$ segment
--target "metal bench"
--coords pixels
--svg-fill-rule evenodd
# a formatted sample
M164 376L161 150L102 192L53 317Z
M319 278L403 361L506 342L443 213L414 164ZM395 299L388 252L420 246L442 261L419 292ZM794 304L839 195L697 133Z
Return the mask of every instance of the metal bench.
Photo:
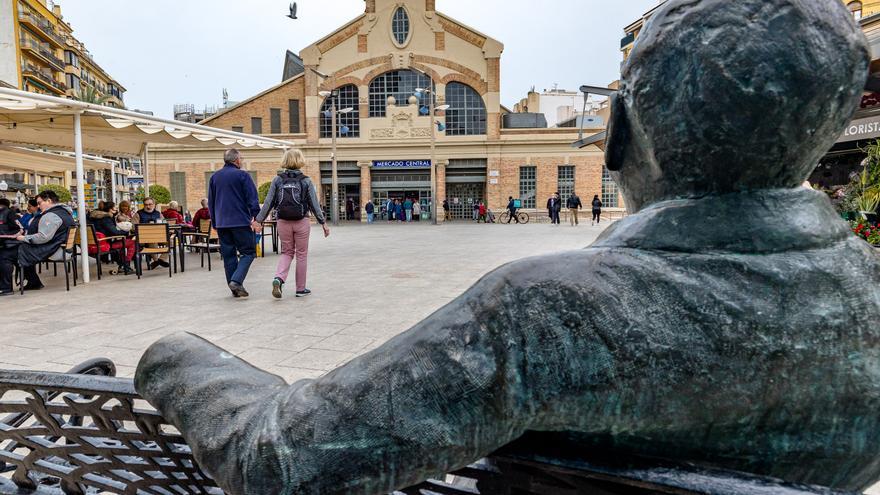
M0 495L85 495L103 493L143 495L223 494L210 478L201 471L180 433L135 393L131 379L115 378L115 366L107 359L95 359L74 368L68 374L0 370ZM658 493L735 495L756 494L800 495L841 493L819 487L798 486L750 475L644 459L582 456L575 445L566 448L564 441L547 441L545 434L531 434L469 467L397 492L408 495L487 495L650 494Z

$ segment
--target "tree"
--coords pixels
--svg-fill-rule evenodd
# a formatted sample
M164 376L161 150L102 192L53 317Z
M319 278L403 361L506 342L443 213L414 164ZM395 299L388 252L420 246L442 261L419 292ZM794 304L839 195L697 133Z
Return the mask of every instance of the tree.
M66 203L72 201L72 196L69 190L63 186L52 184L40 185L37 192L41 192L49 190L55 192L59 199L60 203Z
M258 191L258 197L261 204L265 202L269 190L272 182L267 182L259 186Z
M75 95L75 99L83 102L88 103L106 106L111 97L110 95L101 95L93 86L83 85Z
M154 184L155 185L150 185L149 190L150 197L154 199L157 204L168 204L171 200L171 194L168 188L162 185Z

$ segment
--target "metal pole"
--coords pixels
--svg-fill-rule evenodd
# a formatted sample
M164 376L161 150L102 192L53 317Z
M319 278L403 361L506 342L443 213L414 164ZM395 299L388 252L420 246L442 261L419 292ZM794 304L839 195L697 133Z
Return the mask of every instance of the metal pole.
M116 181L115 172L115 162L111 162L110 172L111 178L111 201L115 203L118 202L117 195Z
M432 225L438 225L437 210L438 199L437 196L437 179L435 154L436 142L435 109L435 92L433 78L429 77L430 99L429 108L431 132L431 202Z
M339 210L338 187L337 155L337 110L336 106L335 95L331 95L331 117L333 125L332 146L331 179L331 202L332 222L334 226L338 226L339 222Z
M150 197L149 190L149 176L147 167L148 145L145 144L143 153L142 154L142 172L144 180L144 198Z
M81 113L78 112L74 114L74 140L75 156L77 179L77 195L79 228L83 279L84 283L88 284L90 280L88 248L87 235L87 218L85 202L85 188L81 121Z

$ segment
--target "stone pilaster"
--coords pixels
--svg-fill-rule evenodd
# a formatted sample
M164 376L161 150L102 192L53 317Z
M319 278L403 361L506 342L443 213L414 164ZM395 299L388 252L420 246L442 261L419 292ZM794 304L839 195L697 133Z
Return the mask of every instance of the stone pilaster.
M435 167L436 169L436 177L437 185L436 192L437 196L434 200L438 218L438 222L444 222L445 218L442 207L443 201L446 197L446 167L448 164L448 160L437 160Z
M366 223L366 214L364 207L368 201L372 201L371 178L371 166L373 164L369 161L360 161L358 164L360 168L360 203L359 207L361 212L361 221Z

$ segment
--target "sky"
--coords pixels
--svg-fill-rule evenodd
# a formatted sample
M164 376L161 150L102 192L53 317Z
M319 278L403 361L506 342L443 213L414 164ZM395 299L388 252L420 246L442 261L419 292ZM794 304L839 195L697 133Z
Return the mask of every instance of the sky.
M150 110L160 117L172 118L174 104L221 105L223 88L227 88L231 100L243 100L281 82L285 52L288 48L296 53L364 12L364 0L298 0L298 21L287 19L289 0L59 0L64 18L100 65L127 89L125 100L128 109ZM621 59L620 44L624 27L660 2L652 0L436 0L438 10L505 44L502 60L502 103L510 108L534 86L539 91L555 87L574 90L583 84L604 86L618 78Z

